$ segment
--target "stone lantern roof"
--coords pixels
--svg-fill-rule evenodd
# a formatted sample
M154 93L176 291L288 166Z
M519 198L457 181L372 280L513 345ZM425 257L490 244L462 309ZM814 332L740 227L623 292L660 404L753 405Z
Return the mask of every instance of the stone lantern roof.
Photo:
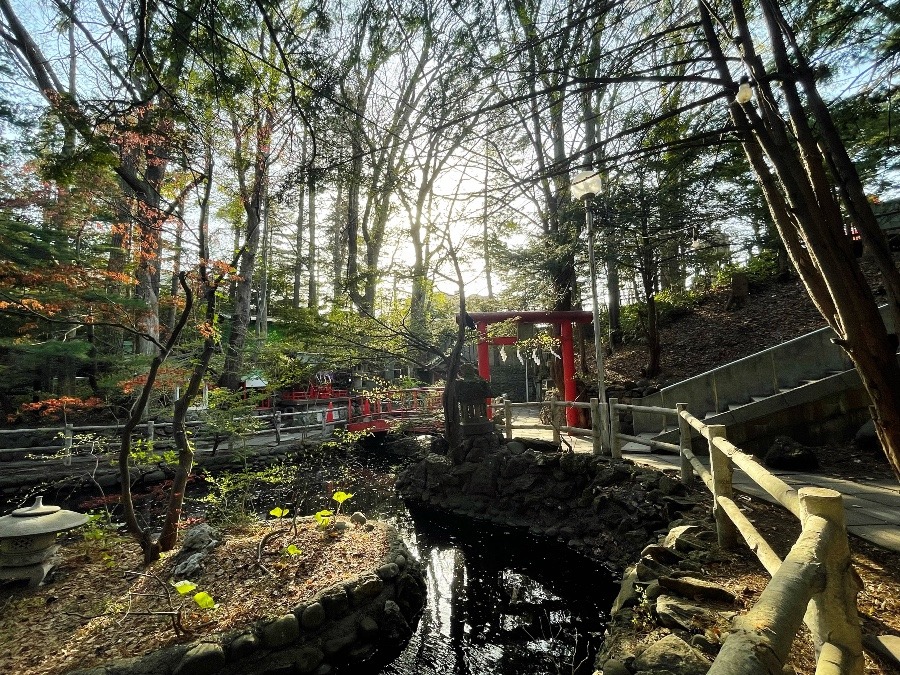
M39 495L31 506L14 510L11 514L0 517L0 539L5 538L31 536L66 531L82 525L88 522L88 516L72 511L62 509L58 506L44 505Z

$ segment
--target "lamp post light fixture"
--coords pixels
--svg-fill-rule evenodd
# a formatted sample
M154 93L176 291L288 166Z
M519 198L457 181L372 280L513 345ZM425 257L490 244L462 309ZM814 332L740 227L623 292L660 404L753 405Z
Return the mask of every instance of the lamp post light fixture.
M741 78L735 98L736 102L743 105L749 103L752 99L752 88L750 82L749 77L745 75Z
M588 237L589 269L593 307L594 343L598 374L597 382L598 390L598 398L601 404L606 402L606 396L604 378L605 371L603 354L600 342L599 313L599 305L596 278L595 245L595 236L593 222L592 200L594 196L602 194L604 186L603 176L598 172L588 170L576 173L571 180L571 194L574 199L584 199Z

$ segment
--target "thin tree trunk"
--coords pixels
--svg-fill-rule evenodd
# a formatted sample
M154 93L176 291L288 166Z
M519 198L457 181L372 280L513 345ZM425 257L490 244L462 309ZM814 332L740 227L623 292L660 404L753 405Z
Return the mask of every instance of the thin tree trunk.
M308 263L308 271L309 277L307 306L312 309L318 308L318 302L317 265L316 266L317 252L316 229L316 180L314 168L310 167L308 187L309 210Z
M297 310L300 306L300 301L302 281L303 259L304 242L303 238L305 214L305 181L298 181L298 195L296 227L295 238L295 256L293 270L293 286L292 307ZM305 164L307 151L306 139L306 135L304 132L301 148L301 162Z
M175 324L178 313L177 303L179 287L178 281L181 269L182 245L182 241L184 225L184 211L183 204L179 206L176 222L176 228L173 259L173 271L170 286L170 299L171 303L166 324L169 332Z

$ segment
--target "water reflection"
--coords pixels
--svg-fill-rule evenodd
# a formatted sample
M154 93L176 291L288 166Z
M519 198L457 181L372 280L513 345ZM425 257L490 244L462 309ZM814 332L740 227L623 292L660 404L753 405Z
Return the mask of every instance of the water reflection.
M483 675L489 673L592 673L592 660L616 589L609 571L560 548L506 531L464 524L432 513L417 513L409 518L398 518L397 525L411 548L427 568L428 602L414 638L395 661L377 672L386 675L436 674Z

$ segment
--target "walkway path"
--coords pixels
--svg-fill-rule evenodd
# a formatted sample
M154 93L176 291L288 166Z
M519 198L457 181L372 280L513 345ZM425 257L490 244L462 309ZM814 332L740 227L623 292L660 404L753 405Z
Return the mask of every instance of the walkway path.
M826 476L788 471L770 470L793 487L817 486L833 489L843 493L848 531L852 534L872 543L887 549L900 552L900 483L892 480L876 480L854 481ZM643 452L626 452L624 456L635 462L662 470L679 469L681 461L677 455ZM751 496L775 503L774 499L748 478L739 468L735 467L734 476L734 488ZM514 410L514 424L537 423L537 406L533 410L523 408ZM575 452L592 452L591 439L564 435L563 439L573 446ZM552 439L552 430L514 430L514 436ZM709 458L700 458L707 466Z

